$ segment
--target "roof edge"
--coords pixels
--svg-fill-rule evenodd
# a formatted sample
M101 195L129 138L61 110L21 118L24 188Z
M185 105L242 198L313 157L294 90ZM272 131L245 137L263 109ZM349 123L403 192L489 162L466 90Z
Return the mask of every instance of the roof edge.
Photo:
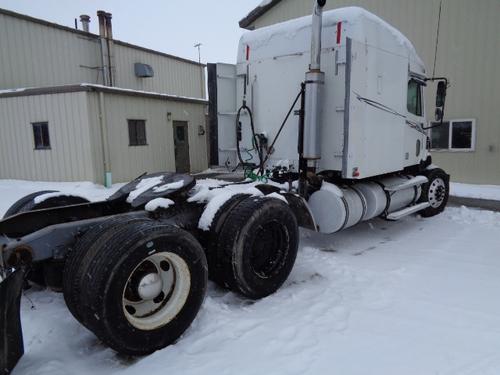
M100 37L99 35L81 30L62 25L42 19L19 13L9 10L0 7L0 14L16 18L54 28L77 34L88 38L97 39ZM199 66L205 67L205 64L200 63L196 61L162 52L126 42L121 41L113 38L113 42L120 45L132 48L159 55L165 57L170 58L187 63Z
M27 88L23 88L8 90L0 90L0 99L5 98L32 96L84 92L100 92L120 95L146 97L163 100L207 105L208 103L207 99L197 98L152 92L106 86L95 84L83 83L81 84L44 87Z
M249 14L239 21L239 25L240 27L245 29L252 30L251 24L254 22L269 10L282 1L280 0L272 0L266 5L262 6L258 6L251 11Z

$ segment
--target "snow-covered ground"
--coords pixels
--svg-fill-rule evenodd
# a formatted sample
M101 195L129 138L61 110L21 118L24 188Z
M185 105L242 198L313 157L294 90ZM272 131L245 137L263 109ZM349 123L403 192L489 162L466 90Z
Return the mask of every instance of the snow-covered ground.
M388 222L377 219L338 234L327 236L304 232L296 265L288 281L276 294L256 302L247 300L210 284L207 298L194 324L175 345L144 358L131 360L119 356L104 346L88 331L77 323L67 310L60 294L44 291L28 291L22 301L22 316L25 338L26 352L13 375L120 374L126 375L145 374L324 374L361 375L500 374L500 213L451 206L441 215L426 220L413 215L397 222ZM104 197L112 192L91 184L49 184L0 181L0 215L19 197L36 190L62 187L95 199Z
M500 185L475 185L460 183L450 183L450 194L457 197L471 198L475 198L500 201Z

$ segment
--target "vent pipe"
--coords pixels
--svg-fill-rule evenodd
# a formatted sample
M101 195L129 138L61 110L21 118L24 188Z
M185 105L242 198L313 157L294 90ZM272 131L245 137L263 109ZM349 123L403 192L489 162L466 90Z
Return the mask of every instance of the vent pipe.
M112 14L107 12L104 14L106 29L106 38L111 39L113 38L112 27L112 23L111 18L112 20Z
M97 12L99 23L99 30L101 49L102 72L103 78L103 84L107 86L113 86L114 79L113 74L113 48L111 14L101 10Z
M316 0L315 3L312 17L311 38L311 62L305 78L305 108L303 148L303 158L309 160L316 160L321 158L321 122L322 106L323 88L325 80L325 75L321 70L321 45L323 8L327 0Z
M89 32L90 16L86 15L80 15L80 21L82 25L82 28L84 32Z
M99 10L97 13L99 25L99 35L102 37L106 37L106 25L105 16L106 12Z

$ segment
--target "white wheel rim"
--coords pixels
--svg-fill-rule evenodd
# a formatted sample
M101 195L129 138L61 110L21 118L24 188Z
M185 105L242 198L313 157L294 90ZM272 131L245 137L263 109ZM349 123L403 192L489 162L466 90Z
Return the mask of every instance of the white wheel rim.
M436 208L440 207L443 202L445 198L446 192L446 185L443 179L439 178L435 178L431 183L429 187L428 196L428 200L432 208Z
M123 312L129 323L140 330L154 330L166 325L181 311L187 300L191 285L191 279L188 265L179 255L169 252L161 252L150 255L139 264L130 275L124 288L122 298Z

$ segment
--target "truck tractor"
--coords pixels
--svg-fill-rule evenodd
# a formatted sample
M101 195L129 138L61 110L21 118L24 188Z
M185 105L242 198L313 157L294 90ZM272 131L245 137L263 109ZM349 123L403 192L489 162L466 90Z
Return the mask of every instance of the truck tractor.
M322 13L326 0L316 0L312 17L306 17L249 32L240 39L237 65L209 64L210 115L214 163L243 169L247 178L238 182L196 180L193 176L166 172L144 175L126 185L104 201L90 202L83 198L53 191L40 191L24 197L12 205L0 222L0 373L9 374L24 353L20 311L21 294L26 284L37 283L62 293L68 309L77 320L118 353L135 356L146 355L174 343L195 319L204 299L208 277L220 286L251 299L259 299L278 291L290 274L297 254L300 228L331 234L377 216L391 221L416 212L427 218L444 210L449 195L449 176L430 161L423 91L428 83L437 81L436 124L442 123L448 80L429 76L411 43L397 30L362 8L343 8Z

